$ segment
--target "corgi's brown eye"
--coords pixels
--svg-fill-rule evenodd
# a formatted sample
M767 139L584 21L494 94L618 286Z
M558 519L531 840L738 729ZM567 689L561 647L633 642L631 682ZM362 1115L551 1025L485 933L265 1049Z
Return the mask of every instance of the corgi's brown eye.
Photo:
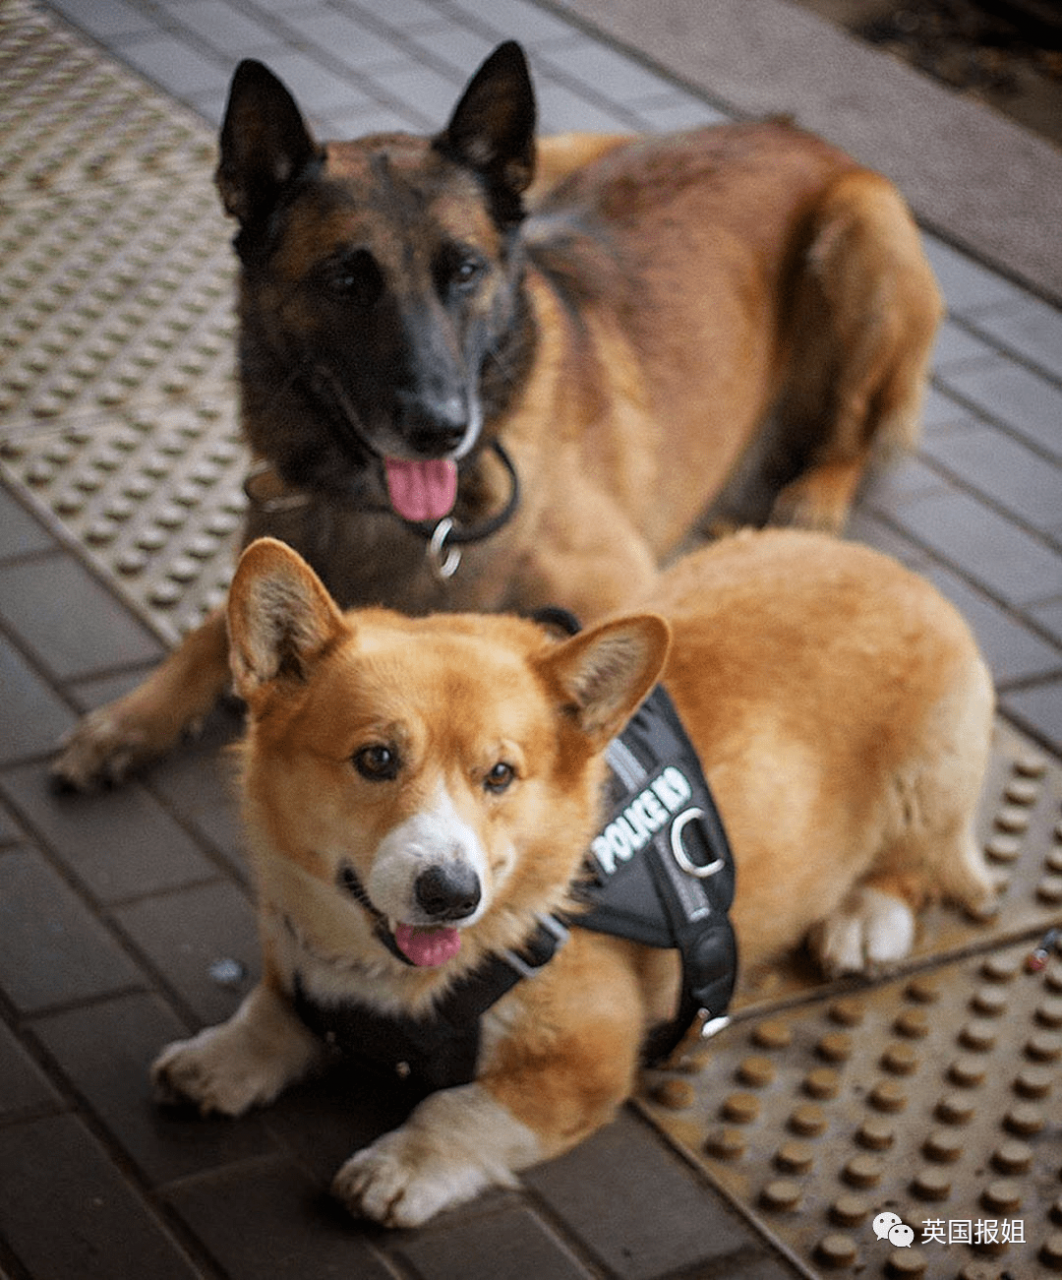
M353 762L358 772L367 780L376 782L393 780L398 774L401 762L397 750L385 744L371 744L358 750L353 757Z
M515 778L515 768L506 762L497 762L485 777L484 784L486 789L494 793L499 793L507 789Z

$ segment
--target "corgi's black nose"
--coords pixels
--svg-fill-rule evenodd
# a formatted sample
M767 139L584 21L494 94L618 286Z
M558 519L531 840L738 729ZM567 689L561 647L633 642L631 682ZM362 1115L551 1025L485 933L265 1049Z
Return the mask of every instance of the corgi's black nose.
M430 867L419 875L415 883L415 896L420 907L432 918L441 921L454 921L466 918L476 910L481 898L481 890L478 876L472 868L462 863L450 863Z

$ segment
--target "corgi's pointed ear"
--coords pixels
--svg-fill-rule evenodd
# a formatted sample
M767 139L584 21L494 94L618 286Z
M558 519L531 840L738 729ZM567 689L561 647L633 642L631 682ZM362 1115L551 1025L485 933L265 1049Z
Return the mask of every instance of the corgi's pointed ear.
M312 664L349 630L343 616L317 575L295 551L278 540L263 538L252 543L242 555L229 591L228 616L231 666L236 692L247 700L261 687L279 679L303 682Z
M534 173L536 110L533 89L525 56L519 44L509 40L497 47L475 74L457 105L446 128L434 141L435 147L457 162L485 176L495 197L498 210L505 220L518 218L521 212L519 196L529 185Z
M215 178L226 211L238 219L245 228L253 228L265 222L285 190L324 154L313 138L291 93L267 67L251 58L240 62L233 76L220 137L220 157Z
M544 673L557 692L561 707L596 744L602 746L618 734L660 677L670 644L670 627L658 615L644 614L615 620L579 634L556 648L544 660Z

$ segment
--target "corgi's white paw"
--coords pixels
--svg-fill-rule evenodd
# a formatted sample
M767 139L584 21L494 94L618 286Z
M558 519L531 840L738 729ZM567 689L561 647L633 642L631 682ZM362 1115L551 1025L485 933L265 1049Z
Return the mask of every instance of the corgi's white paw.
M859 886L836 911L813 929L809 939L810 946L824 972L832 978L847 974L875 973L893 966L909 954L915 940L915 918L909 906L899 898L868 886Z
M388 1227L409 1228L420 1226L439 1212L473 1198L488 1186L492 1180L485 1169L472 1163L461 1150L433 1149L435 1144L424 1141L424 1136L401 1128L384 1136L346 1162L333 1180L333 1193L355 1216L368 1218Z
M263 986L255 988L230 1020L165 1048L150 1068L157 1098L164 1103L194 1103L202 1114L241 1115L253 1106L270 1104L286 1086L307 1073L322 1053L322 1046L300 1022L281 999Z

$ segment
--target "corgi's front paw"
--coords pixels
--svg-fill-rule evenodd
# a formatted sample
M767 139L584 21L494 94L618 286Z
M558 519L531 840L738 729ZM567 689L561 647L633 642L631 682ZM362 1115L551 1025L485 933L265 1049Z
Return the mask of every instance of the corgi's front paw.
M202 1031L190 1039L172 1044L163 1050L150 1070L158 1099L163 1103L196 1105L201 1114L241 1115L253 1106L271 1103L287 1085L306 1074L323 1053L322 1044L300 1023L283 1000L261 984L250 993L235 1015L226 1023Z
M333 1180L333 1193L354 1216L367 1218L392 1228L410 1228L420 1226L441 1211L471 1199L484 1190L491 1180L484 1169L473 1164L460 1149L438 1149L421 1134L411 1133L401 1128L384 1136L346 1162Z

